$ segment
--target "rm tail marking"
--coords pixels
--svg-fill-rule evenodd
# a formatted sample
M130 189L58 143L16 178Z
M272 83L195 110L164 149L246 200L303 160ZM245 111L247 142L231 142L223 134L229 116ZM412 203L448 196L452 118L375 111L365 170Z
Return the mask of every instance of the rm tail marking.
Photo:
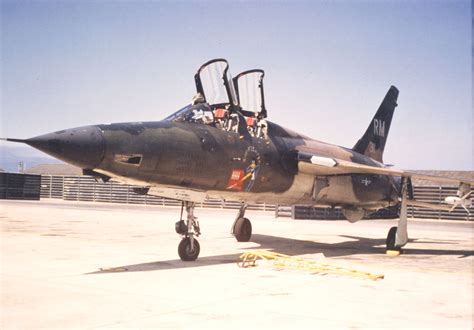
M381 137L385 137L385 121L375 118L374 121L374 134Z

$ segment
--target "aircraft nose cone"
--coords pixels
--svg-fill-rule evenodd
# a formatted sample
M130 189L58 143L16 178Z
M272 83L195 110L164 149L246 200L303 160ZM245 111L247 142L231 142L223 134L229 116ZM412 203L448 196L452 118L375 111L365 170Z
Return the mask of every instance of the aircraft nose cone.
M96 126L86 126L84 127L74 128L55 132L27 139L25 142L29 145L61 160L84 169L92 169L97 167L101 162L103 158L105 150L105 142L101 130Z

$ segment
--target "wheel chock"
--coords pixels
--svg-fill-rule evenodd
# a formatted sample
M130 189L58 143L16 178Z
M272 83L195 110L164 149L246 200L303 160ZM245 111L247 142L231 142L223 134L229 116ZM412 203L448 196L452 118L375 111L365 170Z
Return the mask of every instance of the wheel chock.
M386 254L390 256L399 256L401 253L401 251L399 250L386 250Z
M367 272L352 269L308 259L304 259L300 257L287 255L265 250L254 250L252 251L247 251L240 256L240 261L237 262L238 266L244 268L254 267L257 266L256 261L259 259L265 261L273 262L273 268L280 270L284 269L295 270L304 270L316 274L324 275L329 274L366 278L373 280L380 280L384 278L384 274L374 274Z

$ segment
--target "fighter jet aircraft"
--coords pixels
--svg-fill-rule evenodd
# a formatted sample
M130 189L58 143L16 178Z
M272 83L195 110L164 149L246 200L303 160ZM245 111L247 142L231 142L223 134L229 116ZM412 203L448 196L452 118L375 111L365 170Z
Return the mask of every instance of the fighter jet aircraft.
M268 121L264 98L263 70L244 71L234 78L230 77L228 62L223 59L214 59L201 66L194 76L197 92L191 103L161 121L105 124L68 129L23 140L10 138L5 140L25 143L59 159L83 169L83 173L107 181L112 178L119 181L136 185L135 192L182 200L181 218L175 225L177 233L183 236L178 248L179 257L185 261L196 261L200 251L200 245L196 238L202 232L194 214L195 203L211 198L241 201L242 205L231 228L237 241L249 241L252 233L251 222L244 216L248 202L264 202L277 204L340 207L347 220L354 222L379 209L400 204L400 218L398 226L390 229L386 241L388 250L400 249L408 242L407 225L407 205L446 209L462 206L467 209L471 204L469 196L473 182L427 176L396 169L383 165L383 154L399 92L396 87L391 86L365 132L352 148L346 148L318 141ZM442 182L454 182L459 185L458 195L448 198L445 204L433 205L413 200L411 179L415 177ZM187 214L186 220L182 220L183 208Z

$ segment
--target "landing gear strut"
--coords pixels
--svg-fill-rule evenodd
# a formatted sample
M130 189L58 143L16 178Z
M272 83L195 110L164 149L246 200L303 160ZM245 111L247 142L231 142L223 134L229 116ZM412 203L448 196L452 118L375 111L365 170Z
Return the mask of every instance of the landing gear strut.
M407 192L409 183L408 179L403 179L402 185L400 213L398 227L392 227L389 231L386 240L386 251L401 251L403 246L405 246L408 241L407 224Z
M249 219L244 217L247 206L246 204L242 204L241 208L240 208L235 221L234 221L231 232L235 237L237 241L242 242L247 242L250 240L252 233L252 227L251 223Z
M175 224L175 228L177 233L183 236L183 237L178 247L178 253L182 261L195 261L198 256L200 251L200 247L199 243L194 236L198 237L201 233L200 230L199 223L194 215L194 209L195 205L194 202L182 202L181 213L180 220ZM186 208L187 218L185 222L182 218L184 208Z

